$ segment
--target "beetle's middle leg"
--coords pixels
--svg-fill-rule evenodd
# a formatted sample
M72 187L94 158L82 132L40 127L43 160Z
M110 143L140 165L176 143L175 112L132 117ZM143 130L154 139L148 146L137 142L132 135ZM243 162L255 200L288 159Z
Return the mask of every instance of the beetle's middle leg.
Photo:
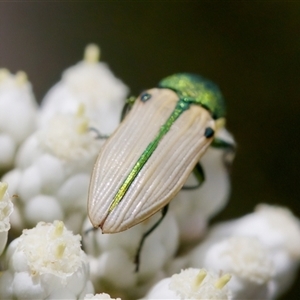
M140 254L144 243L146 239L160 224L166 215L168 210L169 204L167 204L161 211L162 214L160 219L147 231L144 233L139 244L135 257L134 262L136 266L135 272L137 272L139 271L140 259Z
M223 149L224 151L224 163L228 170L229 169L231 165L233 157L236 151L236 147L234 143L228 142L223 140L219 138L215 138L210 146L217 149ZM182 190L193 190L199 188L205 180L205 176L204 171L200 163L198 162L193 170L193 174L194 174L198 182L196 185L192 186L184 186L183 185ZM225 160L228 155L229 157L229 161Z
M190 186L184 186L183 185L182 190L193 190L199 188L205 180L205 177L203 169L200 163L198 162L193 170L193 174L194 174L198 183L196 185Z

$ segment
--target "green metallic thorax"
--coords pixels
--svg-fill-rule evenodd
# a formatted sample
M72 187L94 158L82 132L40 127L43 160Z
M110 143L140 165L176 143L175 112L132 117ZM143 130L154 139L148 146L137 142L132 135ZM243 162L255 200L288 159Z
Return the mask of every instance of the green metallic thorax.
M168 77L160 81L159 86L161 88L167 88L172 90L176 92L180 99L186 98L186 97L190 98L193 104L197 104L202 106L211 112L214 119L217 119L225 116L225 103L221 93L217 85L210 81L198 75L186 73L180 73Z
M169 131L171 127L181 114L189 108L191 104L203 106L211 112L212 116L216 119L225 115L225 107L223 99L218 87L211 82L197 75L191 74L176 74L163 79L159 84L159 88L167 88L176 92L179 98L179 99L175 108L165 123L161 127L156 137L146 148L128 175L120 188L116 194L109 208L109 214L116 207L123 198L134 180L158 146L163 137Z

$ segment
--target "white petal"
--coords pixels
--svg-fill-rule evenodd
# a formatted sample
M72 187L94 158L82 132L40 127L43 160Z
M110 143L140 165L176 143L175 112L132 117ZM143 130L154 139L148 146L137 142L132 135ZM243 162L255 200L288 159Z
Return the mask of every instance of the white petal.
M55 220L62 220L64 215L63 211L58 201L54 197L45 195L37 195L27 202L25 206L24 213L26 220L29 224L34 225L40 221L51 222Z
M13 285L13 290L14 294L17 298L18 299L42 299L46 297L47 296L44 289L40 284L40 283L35 281L34 279L29 273L25 272L19 272L21 273L16 273L14 274Z

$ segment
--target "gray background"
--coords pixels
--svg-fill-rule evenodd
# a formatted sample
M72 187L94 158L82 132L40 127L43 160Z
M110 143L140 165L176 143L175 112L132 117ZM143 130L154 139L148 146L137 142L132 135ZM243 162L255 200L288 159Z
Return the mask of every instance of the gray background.
M276 1L230 1L225 3L217 1L16 1L0 2L0 67L5 67L14 72L20 69L25 70L34 86L35 95L39 101L50 87L59 80L62 70L81 59L84 47L87 43L94 42L100 45L102 50L102 60L109 64L113 72L129 86L133 94L137 94L144 89L155 86L158 80L169 74L182 71L199 73L217 82L221 88L228 104L228 126L235 136L238 143L238 151L232 172L232 195L229 205L216 219L221 220L240 216L251 211L258 202L276 203L290 207L296 215L300 216L299 178L300 84L299 66L300 62L300 2ZM297 299L300 294L299 289L294 288L284 299Z

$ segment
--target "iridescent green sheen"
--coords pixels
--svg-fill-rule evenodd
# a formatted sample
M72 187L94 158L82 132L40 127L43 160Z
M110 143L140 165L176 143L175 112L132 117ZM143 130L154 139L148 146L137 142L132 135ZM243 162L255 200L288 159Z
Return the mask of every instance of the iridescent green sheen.
M217 85L210 81L198 75L187 73L180 73L169 76L163 79L159 82L159 87L171 89L177 93L180 99L185 98L190 98L193 104L197 104L204 107L210 111L214 119L217 119L225 116L225 102L221 93Z

